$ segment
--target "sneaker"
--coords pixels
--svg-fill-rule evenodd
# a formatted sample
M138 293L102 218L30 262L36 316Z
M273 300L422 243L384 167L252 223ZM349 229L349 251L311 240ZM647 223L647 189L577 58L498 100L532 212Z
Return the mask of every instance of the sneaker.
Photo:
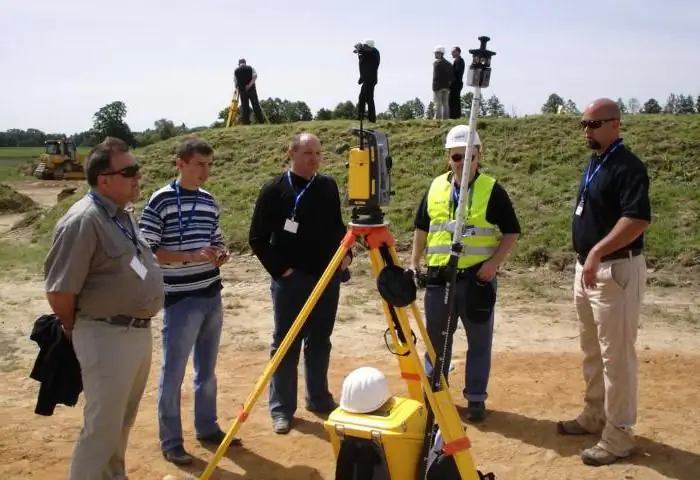
M467 411L466 415L468 420L472 422L480 422L484 419L485 415L485 402L468 402Z
M278 434L288 434L291 428L291 424L290 420L284 417L277 417L273 419L273 431Z

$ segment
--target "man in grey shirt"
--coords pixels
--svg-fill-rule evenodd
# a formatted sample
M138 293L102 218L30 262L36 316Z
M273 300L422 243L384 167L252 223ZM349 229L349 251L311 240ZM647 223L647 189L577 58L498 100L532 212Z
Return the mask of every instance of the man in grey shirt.
M435 119L449 119L449 94L454 75L452 65L444 57L445 50L443 46L436 46L434 53L432 88L434 97L435 111Z
M87 155L86 174L90 190L86 196L76 202L56 224L51 248L45 260L44 270L47 299L53 311L61 320L66 337L71 341L80 365L85 400L84 423L75 448L69 469L69 480L104 479L126 479L125 456L128 439L150 373L152 349L151 319L163 306L164 288L161 270L151 250L139 231L131 213L124 208L139 197L139 167L127 144L119 139L108 137Z

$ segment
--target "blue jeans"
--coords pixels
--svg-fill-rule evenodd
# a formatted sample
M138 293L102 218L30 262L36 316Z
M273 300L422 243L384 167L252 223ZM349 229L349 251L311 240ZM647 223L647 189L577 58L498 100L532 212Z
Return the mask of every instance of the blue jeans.
M297 410L297 376L302 340L305 363L306 395L306 408L313 410L324 410L333 404L333 397L329 391L327 376L332 345L330 340L334 327L339 299L340 281L340 273L335 273L289 349L272 376L269 391L269 412L273 418L281 417L290 419ZM296 270L286 278L272 279L271 286L274 314L274 329L270 354L271 358L278 349L319 279L319 277Z
M494 310L492 310L488 322L474 323L469 319L466 304L469 300L466 295L466 280L459 280L456 286L455 297L455 309L466 331L468 348L466 358L464 398L471 402L483 402L488 398L487 390L491 366L491 358L494 322ZM448 318L444 300L446 287L441 286L427 285L424 300L427 333L438 356L444 344L442 333L446 328ZM449 382L449 369L452 353L453 336L457 326L456 321L451 324L448 334L443 371L444 378ZM428 376L432 375L432 368L426 351L425 358L425 368ZM492 282L494 289L498 286L495 278Z
M218 293L210 297L187 297L165 308L162 331L162 360L158 396L159 433L161 449L166 451L183 444L180 406L181 388L190 353L193 352L194 379L193 385L194 395L194 424L197 437L209 435L216 432L220 429L217 422L217 380L215 374L215 369L223 321L222 296Z

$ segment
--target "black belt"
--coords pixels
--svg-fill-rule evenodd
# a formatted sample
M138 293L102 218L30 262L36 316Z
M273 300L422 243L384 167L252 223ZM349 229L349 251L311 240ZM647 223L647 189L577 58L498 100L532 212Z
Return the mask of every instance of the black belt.
M603 262L619 259L626 258L630 258L638 256L643 253L643 249L623 249L605 256L601 257L600 261ZM586 260L586 256L578 254L576 256L579 263L583 265Z
M151 322L151 318L140 318L122 315L115 316L97 319L98 321L102 321L111 325L132 327L139 328L146 328L150 327Z

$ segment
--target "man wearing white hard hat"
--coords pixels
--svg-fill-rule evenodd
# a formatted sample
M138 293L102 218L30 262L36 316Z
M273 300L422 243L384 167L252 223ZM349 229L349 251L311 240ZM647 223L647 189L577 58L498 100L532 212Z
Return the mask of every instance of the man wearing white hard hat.
M449 61L444 58L445 48L442 46L437 46L434 51L435 60L433 63L433 77L432 82L433 100L435 107L435 119L445 119L449 118L449 99L450 85L452 84L454 75L453 68Z
M463 395L468 402L467 416L472 422L483 419L491 366L491 355L498 270L515 244L520 233L519 221L507 192L494 178L479 171L482 149L479 135L475 131L468 193L471 198L469 209L465 209L463 236L463 251L458 263L457 281L455 295L455 309L466 331L468 348ZM421 272L421 259L425 255L426 272L425 313L427 333L435 350L438 354L444 343L443 333L446 329L448 316L444 302L447 264L449 260L455 222L455 216L468 141L468 125L457 125L448 132L445 145L450 170L433 179L416 212L411 267L417 275ZM443 375L448 378L452 348L452 339L457 325L455 321L449 328ZM426 369L429 376L432 370L426 353Z
M358 82L361 87L358 102L358 119L365 119L371 123L376 122L376 111L374 97L375 86L378 82L378 70L380 63L380 54L373 40L369 39L365 39L360 43L356 44L353 51L358 55L360 76Z

